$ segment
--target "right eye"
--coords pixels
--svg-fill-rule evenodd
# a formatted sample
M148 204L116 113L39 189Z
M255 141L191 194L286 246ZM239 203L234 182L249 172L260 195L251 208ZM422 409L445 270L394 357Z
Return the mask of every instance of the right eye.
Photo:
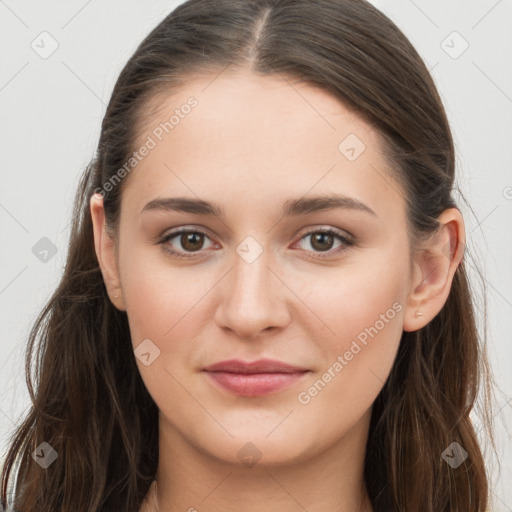
M166 234L158 243L162 245L164 250L173 256L184 258L188 258L195 257L197 252L201 250L204 243L205 237L209 239L209 238L204 232L193 229L180 228L180 229ZM179 249L173 248L173 246L170 242L177 237L177 242L183 248ZM188 254L187 251L191 251Z

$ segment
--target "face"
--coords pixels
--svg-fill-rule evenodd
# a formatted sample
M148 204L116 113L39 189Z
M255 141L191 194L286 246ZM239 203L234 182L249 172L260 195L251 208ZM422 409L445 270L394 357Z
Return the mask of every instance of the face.
M222 74L216 78L195 78L160 101L150 120L146 118L138 140L148 148L125 180L115 250L116 270L142 379L159 408L162 425L169 435L221 460L239 463L245 449L271 463L303 460L330 447L355 430L367 429L372 406L390 371L403 333L405 305L411 285L409 243L406 228L406 203L398 185L389 174L378 133L333 96L316 87L248 73ZM261 368L253 375L241 375L232 367L223 372L204 371L209 365L232 359L247 362L269 359L292 365L293 369Z

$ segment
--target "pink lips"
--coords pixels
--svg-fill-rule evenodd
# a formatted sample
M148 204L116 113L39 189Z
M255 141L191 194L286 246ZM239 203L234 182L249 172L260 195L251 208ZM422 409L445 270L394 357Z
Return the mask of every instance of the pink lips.
M239 395L246 396L259 396L278 391L291 385L303 377L309 370L305 368L290 365L277 360L263 359L252 362L246 362L239 360L233 359L220 362L209 366L204 369L210 379L222 388Z

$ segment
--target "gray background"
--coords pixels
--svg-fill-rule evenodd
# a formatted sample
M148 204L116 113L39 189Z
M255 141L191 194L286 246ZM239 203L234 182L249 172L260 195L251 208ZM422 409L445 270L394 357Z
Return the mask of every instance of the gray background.
M30 326L59 281L65 259L73 195L81 172L94 153L102 118L117 74L143 37L180 2L150 1L30 1L0 0L0 130L1 150L0 221L2 232L0 275L0 456L4 455L10 435L29 404L24 377L23 357ZM430 68L444 102L456 140L459 186L473 210L463 204L470 254L485 274L489 310L488 335L489 350L498 386L495 406L499 463L491 456L493 511L512 511L512 468L511 424L512 420L512 256L512 61L512 1L373 0L374 4L394 20L414 44ZM475 287L479 284L472 270ZM59 45L51 55L52 46Z

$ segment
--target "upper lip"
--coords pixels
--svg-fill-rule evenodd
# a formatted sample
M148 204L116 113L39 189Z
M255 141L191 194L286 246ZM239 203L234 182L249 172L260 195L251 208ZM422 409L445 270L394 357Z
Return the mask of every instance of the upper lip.
M205 371L220 372L224 372L244 374L271 373L295 373L308 371L308 369L306 368L295 366L277 360L267 359L262 359L250 362L234 359L219 362L211 365L204 368Z

